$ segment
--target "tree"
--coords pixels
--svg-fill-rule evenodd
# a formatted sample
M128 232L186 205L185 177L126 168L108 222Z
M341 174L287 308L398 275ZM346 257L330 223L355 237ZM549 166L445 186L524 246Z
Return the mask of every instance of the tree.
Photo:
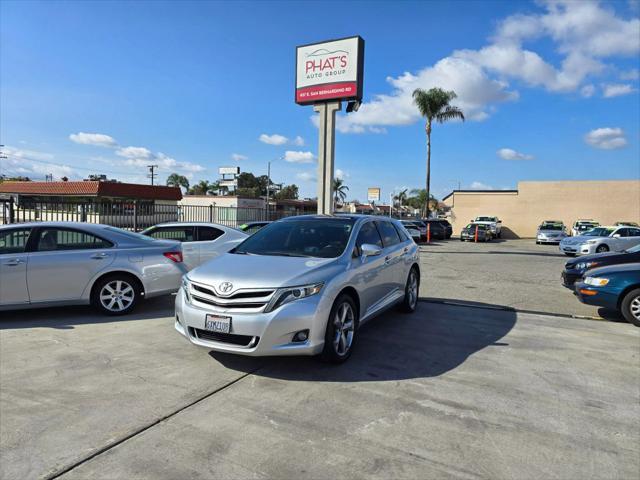
M404 203L407 199L407 195L408 189L404 189L396 195L394 196L394 200L398 202L400 208L401 207L402 207Z
M413 95L414 102L419 110L421 115L426 118L426 123L425 127L427 138L426 186L426 197L431 199L430 190L430 183L431 143L432 122L435 120L440 123L455 119L460 119L464 121L464 113L457 107L450 105L450 102L457 97L455 91L445 91L439 88L432 88L427 91L419 88L414 90ZM429 217L429 206L427 205L426 217Z
M339 199L343 204L346 200L348 190L349 192L349 187L344 184L344 180L340 178L335 178L332 185L335 203L338 203Z
M277 200L294 199L298 199L298 186L294 184L288 185L283 187L280 191L275 194L274 197Z
M68 180L70 179L66 176L62 176L64 177L61 177L61 181L66 182L70 181Z
M184 176L177 173L173 173L168 176L166 183L167 186L181 187L185 189L185 191L189 191L189 183L188 179Z
M28 177L24 176L20 176L8 177L5 175L0 175L0 183L4 182L5 181L17 181L15 182L22 181L30 181L32 180Z
M192 195L205 195L209 192L211 191L212 185L206 180L201 180L200 182L189 189L188 193Z
M426 216L428 209L426 203L427 194L426 193L426 189L412 189L410 192L412 196L407 199L407 204L416 209L418 209L421 211L421 215ZM436 209L438 204L437 198L430 194L429 209Z

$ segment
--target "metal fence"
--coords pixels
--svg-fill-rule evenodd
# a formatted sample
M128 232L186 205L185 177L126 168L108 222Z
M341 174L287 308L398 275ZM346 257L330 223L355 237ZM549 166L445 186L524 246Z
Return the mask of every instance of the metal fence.
M93 203L63 202L46 202L21 199L18 204L12 199L0 200L0 224L22 223L36 221L63 221L107 224L116 227L137 231L162 222L209 222L234 227L253 221L275 220L287 216L301 215L303 212L297 210L283 211L271 211L261 208L180 205L172 204L156 204L152 202L137 201L127 202L97 202Z

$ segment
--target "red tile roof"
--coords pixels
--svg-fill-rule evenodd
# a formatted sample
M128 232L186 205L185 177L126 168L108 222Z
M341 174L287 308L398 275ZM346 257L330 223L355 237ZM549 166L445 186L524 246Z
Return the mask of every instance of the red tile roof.
M82 196L113 197L133 199L162 200L179 200L183 197L180 188L176 187L109 182L89 181L45 182L9 182L0 183L0 193L9 193L27 195L50 196Z

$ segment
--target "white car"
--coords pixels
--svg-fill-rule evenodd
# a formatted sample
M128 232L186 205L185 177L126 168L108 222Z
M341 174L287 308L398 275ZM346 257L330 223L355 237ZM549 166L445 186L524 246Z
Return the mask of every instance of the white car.
M213 223L203 223L199 222L187 223L172 222L159 224L144 230L142 234L158 239L180 241L182 245L183 261L188 271L232 249L249 236L245 233L233 228Z
M640 228L632 227L614 227L596 227L576 237L568 237L562 240L559 247L560 251L569 256L584 255L597 253L614 252L622 251L633 247L640 244Z
M477 224L483 224L488 226L490 230L493 237L496 238L501 238L501 232L502 222L497 217L493 216L479 216L474 219L476 220L471 220L472 223Z
M588 231L596 227L598 227L601 225L599 223L593 220L589 219L580 219L575 221L570 231L570 236L579 236Z
M544 244L551 243L558 244L567 236L563 222L551 220L547 220L542 222L542 223L538 228L536 236L536 244Z

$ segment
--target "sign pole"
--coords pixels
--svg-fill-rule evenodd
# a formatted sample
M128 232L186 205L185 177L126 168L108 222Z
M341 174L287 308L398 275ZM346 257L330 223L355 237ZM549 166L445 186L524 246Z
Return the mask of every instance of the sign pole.
M318 160L318 202L317 213L324 215L333 215L333 189L334 165L335 143L335 122L336 112L341 110L341 101L316 103L313 110L319 113L319 137Z

